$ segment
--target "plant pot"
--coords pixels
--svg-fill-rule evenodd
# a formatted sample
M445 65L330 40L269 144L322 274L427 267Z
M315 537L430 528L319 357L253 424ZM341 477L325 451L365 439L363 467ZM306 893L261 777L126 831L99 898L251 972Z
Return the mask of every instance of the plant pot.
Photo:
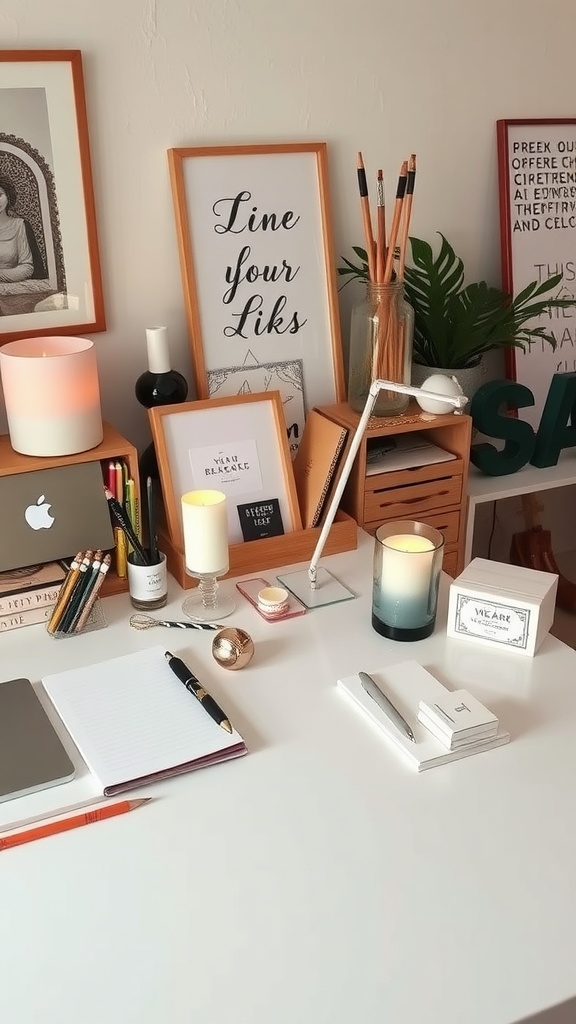
M485 382L487 375L485 360L481 360L477 365L465 368L453 369L428 366L413 362L411 380L412 385L422 387L427 379L433 375L438 374L446 376L455 377L468 401L464 411L468 413L471 399L480 386Z

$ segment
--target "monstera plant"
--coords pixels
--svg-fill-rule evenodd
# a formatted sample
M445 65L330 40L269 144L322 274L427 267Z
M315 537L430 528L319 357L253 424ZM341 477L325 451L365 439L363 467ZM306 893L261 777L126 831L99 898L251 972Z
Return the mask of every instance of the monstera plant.
M412 264L406 266L404 284L406 298L415 311L413 362L427 367L459 369L477 366L483 356L491 350L517 347L525 351L527 345L538 340L555 347L555 336L545 327L534 323L536 318L552 310L575 306L575 300L553 294L560 286L563 274L557 274L542 282L534 281L514 297L484 281L465 285L465 271L463 261L440 232L441 245L436 255L428 242L418 238L410 238ZM346 259L337 274L348 279L368 279L366 251L354 246L354 251L360 262L356 264Z

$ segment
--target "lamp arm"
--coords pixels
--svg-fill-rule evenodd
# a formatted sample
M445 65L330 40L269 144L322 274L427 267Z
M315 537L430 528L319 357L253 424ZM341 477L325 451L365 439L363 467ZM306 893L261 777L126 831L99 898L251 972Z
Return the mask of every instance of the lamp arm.
M379 393L382 389L417 397L419 396L436 401L440 400L452 405L457 409L464 407L468 400L464 395L453 396L443 395L418 387L381 379L375 379L370 386L366 402L344 463L316 545L312 555L308 570L311 590L315 590L317 581L317 564L321 556L330 530L337 512L339 504L365 431Z

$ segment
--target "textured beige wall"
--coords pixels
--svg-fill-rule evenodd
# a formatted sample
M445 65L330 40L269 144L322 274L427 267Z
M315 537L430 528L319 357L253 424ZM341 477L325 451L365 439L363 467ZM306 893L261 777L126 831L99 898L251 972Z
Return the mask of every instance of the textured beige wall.
M185 145L317 139L328 141L336 251L343 254L362 237L355 178L356 151L362 149L371 172L381 165L390 181L396 177L400 160L413 150L418 154L419 175L412 222L413 233L431 237L437 229L447 234L465 258L469 275L499 282L495 123L497 117L573 116L572 73L576 6L568 0L483 0L413 0L409 5L383 0L236 0L97 0L50 0L49 4L4 0L0 9L0 45L5 48L80 48L83 54L108 325L107 333L96 335L105 415L139 445L147 439L146 416L133 397L133 380L145 368L144 327L168 323L175 364L191 378L166 155L166 149ZM353 293L352 287L341 294L344 337ZM0 431L6 425L0 408Z

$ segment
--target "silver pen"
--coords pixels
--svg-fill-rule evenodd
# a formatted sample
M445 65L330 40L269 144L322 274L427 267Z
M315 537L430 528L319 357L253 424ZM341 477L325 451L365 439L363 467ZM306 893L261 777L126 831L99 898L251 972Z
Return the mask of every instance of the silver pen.
M369 674L363 671L359 671L359 677L362 685L365 691L370 695L399 731L408 737L411 741L416 742L412 729L392 703Z

